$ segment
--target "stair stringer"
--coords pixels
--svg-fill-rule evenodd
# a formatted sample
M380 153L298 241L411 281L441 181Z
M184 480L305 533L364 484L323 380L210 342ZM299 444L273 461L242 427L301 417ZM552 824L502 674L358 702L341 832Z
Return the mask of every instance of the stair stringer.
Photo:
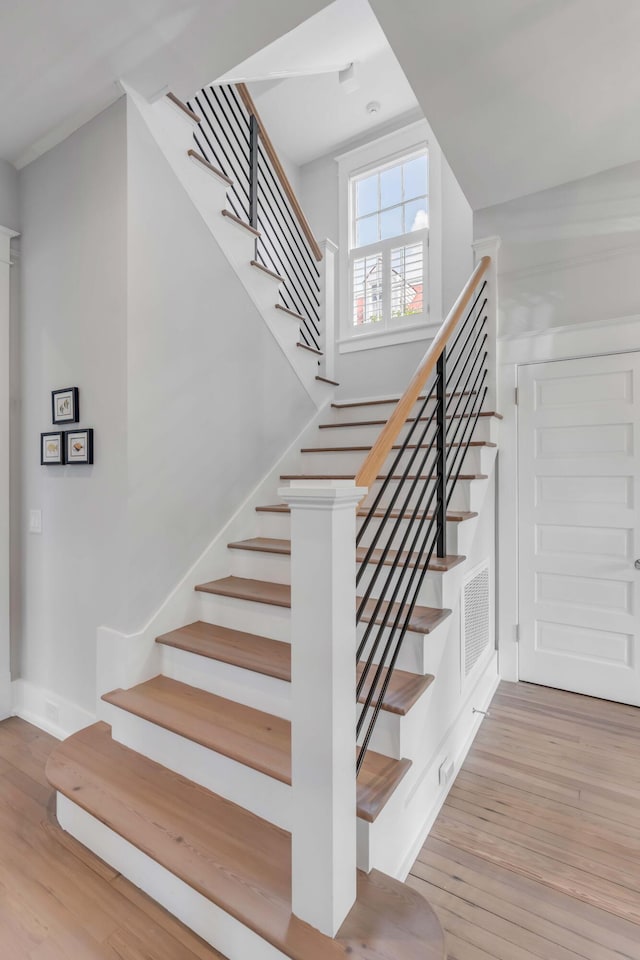
M233 268L304 388L319 410L335 392L333 385L315 379L319 371L316 354L296 347L300 337L298 321L276 307L280 282L250 264L255 258L253 235L221 213L226 208L228 183L188 156L188 151L194 147L192 136L194 124L164 97L151 105L130 86L122 84L128 99L128 108L136 110L221 250Z
M358 864L362 870L378 869L398 879L404 880L422 845L472 744L483 717L479 712L487 709L499 682L495 635L495 616L492 609L491 626L492 633L488 648L466 681L462 683L460 616L462 588L466 575L488 557L493 572L495 556L495 463L487 481L473 481L483 487L482 499L477 498L474 508L479 512L466 561L440 577L446 605L453 613L432 634L422 638L420 672L433 674L436 679L405 717L384 716L382 729L373 734L372 748L397 757L405 757L412 761L411 768L373 824L360 819L357 824ZM445 785L439 783L439 768L446 761L453 761L454 773ZM426 597L432 594L433 586L426 586ZM389 725L395 721L393 736L389 735ZM421 598L420 602L433 602L433 596L429 599Z

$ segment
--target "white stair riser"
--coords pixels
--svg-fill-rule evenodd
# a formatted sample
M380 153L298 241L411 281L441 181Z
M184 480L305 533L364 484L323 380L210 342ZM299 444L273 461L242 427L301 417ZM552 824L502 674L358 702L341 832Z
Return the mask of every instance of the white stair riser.
M459 477L448 509L469 510L475 510L475 508L468 505L473 499L471 487L479 481L466 479ZM431 486L425 496L424 491L424 484L419 481L413 493L409 499L408 510L418 503L422 508L428 505L430 511L435 504L436 500L435 492L429 506L429 500L432 491ZM379 509L385 509L391 502L400 481L390 480L386 487L379 504ZM381 481L377 481L372 487L364 503L365 508L371 506L380 489ZM396 506L403 495L401 492L395 502ZM453 501L457 494L458 498L455 503ZM406 501L406 493L402 501Z
M462 547L469 544L469 525L472 521L450 522L446 523L447 554L465 555L465 551ZM391 543L391 547L399 549L408 530L409 536L403 549L407 549L414 537L416 524L412 524L407 520L399 520L398 525L395 529ZM374 518L368 526L363 536L361 546L367 546L371 544L376 533L382 523L382 519ZM380 547L388 541L396 524L397 520L388 520L384 525L384 529L376 545ZM432 521L428 520L427 525Z
M464 481L458 480L452 494L448 505L450 510L463 510L475 512L479 512L485 497L486 489L488 481L485 479L476 479L478 480Z
M287 642L291 641L290 616L289 608L203 593L198 593L199 603L199 620Z
M290 584L290 557L286 555L239 549L229 549L229 570L231 575L248 579L255 579L284 584Z
M290 518L288 514L280 514L257 512L258 521L257 536L280 539L290 539ZM448 553L465 555L472 538L474 529L473 520L469 521L447 523L447 545ZM383 521L379 518L373 518L369 524L361 544L369 545L375 532ZM398 545L409 523L408 521L401 520L394 538L394 543ZM359 518L358 525L362 524L363 520Z
M286 956L133 845L58 792L57 797L57 818L62 828L161 905L204 940L231 960L287 960Z
M384 424L365 425L358 422L367 418L357 416L352 419L358 425L346 427L324 427L318 430L318 445L328 446L372 445L381 432ZM497 438L498 422L494 417L483 417L478 419L472 439L496 442ZM400 433L400 441L404 439L411 425L407 424ZM448 421L449 440L454 440L450 425L453 421ZM427 443L430 439L435 428L431 426L427 435ZM459 429L458 440L460 440L463 428ZM375 415L372 419L378 420L383 419ZM420 437L417 429L414 438ZM454 425L453 432L457 429Z
M305 474L334 473L341 475L356 475L367 455L367 451L352 451L346 450L335 452L306 452L301 455L301 472ZM470 447L464 452L459 448L452 448L448 456L448 465L464 463L463 471L471 473L485 472L492 460L493 448L479 447ZM418 452L415 459L411 459L415 451L408 451L403 454L395 468L394 473L402 473L406 470L413 472L418 470L425 471L435 464L437 455L434 448L425 458L426 450ZM394 464L398 452L394 451L393 455L389 457L381 469L381 473L390 472Z
M107 704L113 739L156 762L286 830L291 830L292 816L290 786L203 746L111 704Z
M436 676L444 648L448 641L452 619L448 617L431 633L427 635L418 634L408 631L403 639L396 664L398 668L422 675L431 674ZM378 635L375 627L368 639L363 651L362 659L367 660ZM373 658L375 663L380 663L386 641L389 635L389 630L385 630ZM363 637L364 631L359 629L359 636Z
M208 692L287 719L291 718L291 686L289 682L277 679L260 673L162 644L161 649L162 675Z

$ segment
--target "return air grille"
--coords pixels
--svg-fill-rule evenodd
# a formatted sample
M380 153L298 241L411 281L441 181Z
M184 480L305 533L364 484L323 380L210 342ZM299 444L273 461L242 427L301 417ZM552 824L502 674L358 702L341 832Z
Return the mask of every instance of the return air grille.
M489 566L488 562L473 573L463 586L462 611L461 623L462 627L463 671L463 676L467 678L490 644L490 585Z

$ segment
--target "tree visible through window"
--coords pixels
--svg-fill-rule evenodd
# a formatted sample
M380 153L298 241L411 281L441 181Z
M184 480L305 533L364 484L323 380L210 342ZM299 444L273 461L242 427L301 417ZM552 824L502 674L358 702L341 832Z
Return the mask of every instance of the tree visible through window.
M354 327L377 325L392 328L405 318L417 319L426 315L425 271L428 234L428 156L425 150L353 177L350 186L351 214L350 247L351 299L353 311L352 322Z

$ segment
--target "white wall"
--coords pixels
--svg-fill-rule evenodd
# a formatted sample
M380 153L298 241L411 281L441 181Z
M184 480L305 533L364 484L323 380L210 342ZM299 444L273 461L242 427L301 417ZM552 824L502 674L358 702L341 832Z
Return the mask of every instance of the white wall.
M432 214L437 210L437 219L433 216L431 243L442 251L442 274L438 279L431 277L431 283L440 283L442 308L434 312L431 318L434 328L439 325L471 272L473 265L471 246L473 231L472 211L434 137L429 132L430 156L430 187ZM337 354L337 379L341 384L338 396L343 398L392 394L403 390L427 349L429 341L423 340ZM339 242L339 182L336 155L362 146L395 131L420 118L413 113L374 131L367 137L355 139L334 152L303 166L300 170L300 193L301 203L316 236Z
M571 324L611 319L638 313L640 309L640 166L639 162L475 212L474 231L476 237L499 235L502 241L499 260L500 296L500 335L516 335Z
M121 532L126 481L126 179L125 102L121 100L54 149L24 169L20 175L22 240L21 245L20 389L19 436L14 453L20 462L20 486L14 491L15 539L14 569L19 575L20 598L14 626L14 676L46 688L90 711L94 709L95 627L107 618L121 594ZM39 453L39 432L51 429L51 389L73 385L80 387L81 424L96 428L95 466L41 467ZM43 535L27 533L29 508L42 509Z
M140 628L314 413L314 406L223 253L170 168L134 106L128 112L129 275L128 436L129 488L128 521L131 595L122 619L106 624L130 631Z

